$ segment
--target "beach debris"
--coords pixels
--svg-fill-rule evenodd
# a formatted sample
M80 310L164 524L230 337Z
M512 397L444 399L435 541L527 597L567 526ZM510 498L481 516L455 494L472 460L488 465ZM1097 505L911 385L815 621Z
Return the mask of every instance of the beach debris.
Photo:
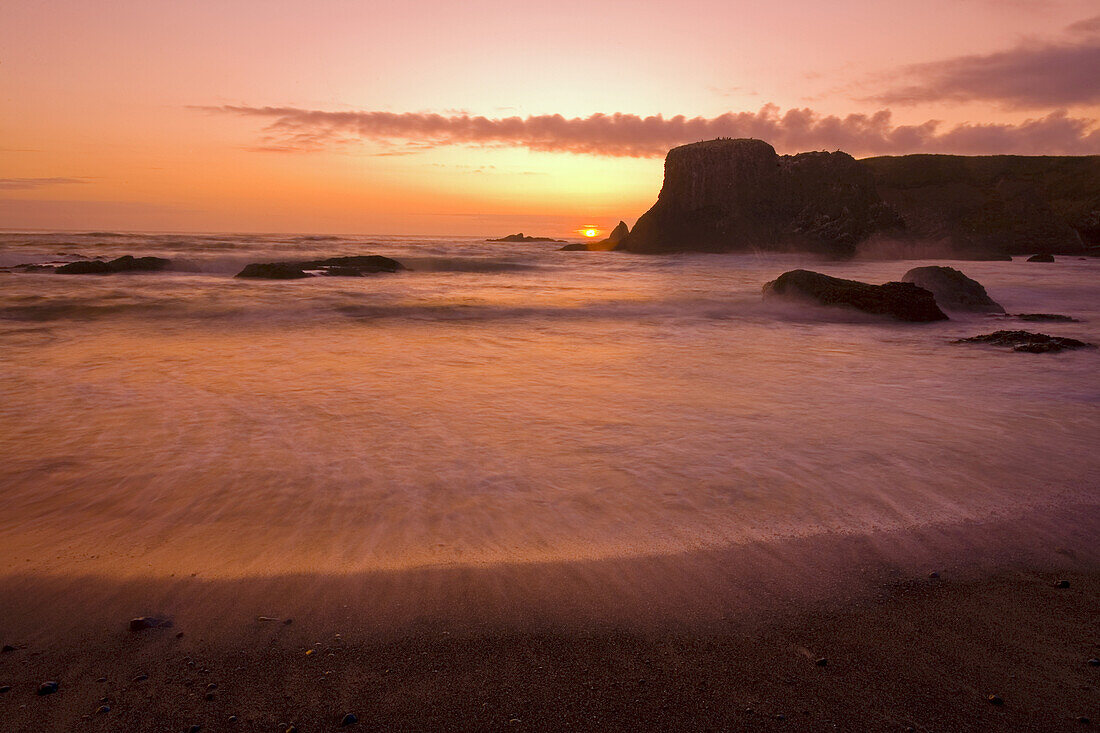
M823 657L819 658L815 661L815 665L819 667L824 667L828 665L828 659Z
M313 654L314 653L314 649L308 649L305 653L306 656L309 656Z
M45 681L40 684L37 689L36 694L40 696L50 695L58 691L59 687L59 683L55 681Z
M991 694L987 696L988 702L996 706L1004 706L1004 700L999 695Z
M957 344L972 343L1006 347L1011 347L1015 352L1036 353L1053 353L1068 349L1096 348L1094 345L1071 338L1051 336L1046 334L1036 333L1020 330L1000 330L993 333L959 339L952 342Z
M358 723L358 717L353 713L347 713L343 718L340 725L343 727L354 725Z
M130 620L129 625L129 630L134 632L154 628L170 628L173 624L171 620L154 617L137 617Z
M1054 588L1065 589L1070 587L1070 581L1063 579L1059 579L1053 583Z

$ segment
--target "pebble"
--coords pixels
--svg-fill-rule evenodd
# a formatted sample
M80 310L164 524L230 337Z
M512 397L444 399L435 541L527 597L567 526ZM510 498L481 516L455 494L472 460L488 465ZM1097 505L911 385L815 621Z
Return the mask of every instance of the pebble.
M785 715L781 714L776 714L774 717L775 720L780 721L784 721L785 719Z
M1071 583L1067 580L1062 579L1055 582L1054 587L1062 589L1069 588Z
M138 674L133 680L134 683L142 682L148 680L149 676L146 674Z
M1084 725L1088 725L1092 722L1087 716L1081 716L1077 718L1078 723Z
M1100 658L1090 658L1087 662L1088 665L1093 666L1095 667L1100 666Z
M0 694L6 693L10 691L11 687L8 685L2 685L4 686L0 686Z
M347 713L343 718L341 722L341 726L348 726L353 725L358 723L358 717L353 713Z
M188 733L198 733L202 730L202 726L199 724L192 724L188 729Z
M823 667L827 666L828 662L827 658L821 657L823 658L818 658L815 662L816 666Z
M232 723L230 724L238 722L238 717L234 715L229 717L227 722Z
M934 571L929 573L928 577L931 579L936 579L940 577L940 573Z
M209 701L213 701L215 698L215 693L213 692L207 692L204 696L205 700Z
M184 632L180 631L181 632L177 632L175 636L176 636L177 639L185 637L184 636Z
M97 683L105 683L107 682L107 678L105 677L101 677L96 680Z
M11 653L16 650L14 646L9 644L4 644L0 652L5 653Z
M171 621L154 617L139 617L129 620L129 631L141 631L146 629L162 627L167 628L173 626Z
M42 696L52 694L58 691L59 687L59 683L55 681L48 681L41 683L37 689L37 695Z
M995 694L991 694L987 696L987 700L993 705L1000 706L1004 704L1003 699L999 696Z
M110 712L110 705L102 705L94 711L98 714L104 714Z

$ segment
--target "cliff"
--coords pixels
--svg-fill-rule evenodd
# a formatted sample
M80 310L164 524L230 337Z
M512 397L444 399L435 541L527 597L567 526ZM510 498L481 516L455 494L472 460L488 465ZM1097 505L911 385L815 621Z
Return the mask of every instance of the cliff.
M646 253L685 251L809 251L835 257L849 257L870 240L931 243L964 257L992 257L1039 252L1080 253L1100 235L1100 157L938 156L920 155L858 160L843 152L814 152L782 157L764 140L720 139L676 147L666 155L664 182L656 204L642 216L617 249Z

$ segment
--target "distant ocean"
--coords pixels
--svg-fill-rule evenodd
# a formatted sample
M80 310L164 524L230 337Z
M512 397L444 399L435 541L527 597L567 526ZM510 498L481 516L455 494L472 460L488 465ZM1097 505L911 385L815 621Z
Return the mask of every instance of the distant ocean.
M556 251L560 244L494 244L471 238L118 234L0 233L0 267L132 254L172 258L168 272L98 276L0 271L0 549L23 569L166 576L202 562L215 575L270 574L320 567L345 570L642 555L826 532L849 533L993 516L1064 499L1093 498L1100 483L1100 350L1034 355L950 343L955 338L1021 327L1100 343L1100 259L1059 258L1057 263L946 262L978 280L1010 313L1053 312L1079 318L1075 323L1027 323L980 314L919 326L761 302L761 285L795 266L878 283L898 278L918 261L823 262L783 255L641 255ZM270 281L233 279L246 263L376 253L399 259L410 271L365 277Z

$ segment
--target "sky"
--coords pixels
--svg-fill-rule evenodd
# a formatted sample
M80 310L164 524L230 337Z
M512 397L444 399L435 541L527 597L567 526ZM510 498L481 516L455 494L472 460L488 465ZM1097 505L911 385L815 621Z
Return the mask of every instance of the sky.
M782 153L839 149L862 156L924 152L968 154L1100 154L1100 0L793 0L774 2L727 0L384 1L378 0L5 0L0 5L0 228L199 232L289 232L498 236L518 231L543 236L575 236L580 228L611 229L621 218L632 224L657 198L664 154L674 145L721 136L762 138Z

